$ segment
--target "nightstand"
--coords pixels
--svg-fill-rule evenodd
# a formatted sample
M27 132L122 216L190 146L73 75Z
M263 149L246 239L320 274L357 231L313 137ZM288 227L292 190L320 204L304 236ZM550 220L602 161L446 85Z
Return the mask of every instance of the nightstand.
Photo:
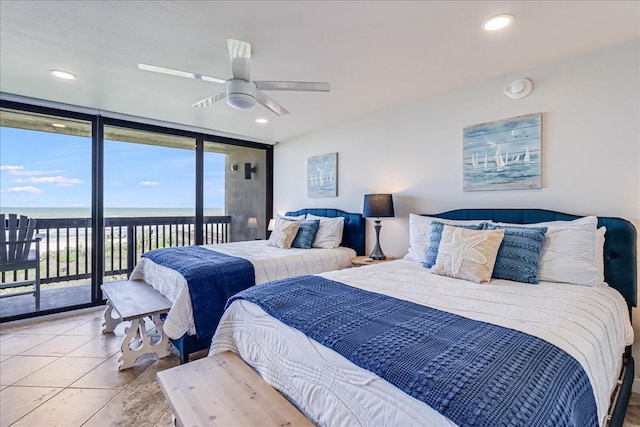
M359 256L357 257L351 258L351 262L353 266L364 266L373 264L382 263L395 260L395 258L394 257L386 256L388 257L384 260L373 260L371 259L367 256Z

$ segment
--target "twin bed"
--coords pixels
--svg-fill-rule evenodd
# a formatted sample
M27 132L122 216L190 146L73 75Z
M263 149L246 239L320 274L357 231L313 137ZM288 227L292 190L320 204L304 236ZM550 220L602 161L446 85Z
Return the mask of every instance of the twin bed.
M210 355L232 350L299 408L315 425L336 425L622 425L634 375L630 308L636 306L637 238L633 225L621 218L584 218L551 211L532 209L466 209L442 213L411 224L411 246L408 259L275 281L244 291L230 299L212 342ZM547 235L535 281L495 279L482 284L434 273L441 265L430 269L423 267L432 219L492 224L489 229L519 228L514 224L543 224ZM508 276L523 269L512 266L524 258L519 255L500 266ZM585 250L580 238L587 236L592 249ZM494 223L508 223L512 226L499 226Z
M342 269L351 266L351 258L364 254L365 221L361 214L349 213L334 209L305 209L288 213L284 216L300 218L308 214L326 218L344 218L340 247L328 249L316 248L307 249L293 248L284 249L267 245L267 241L250 241L211 245L195 248L173 248L154 250L157 256L175 252L175 258L191 257L193 249L200 249L204 254L194 254L196 261L208 262L206 249L248 261L253 269L254 277L250 285L306 274L313 274ZM156 258L143 256L130 276L130 280L143 280L167 298L173 304L163 323L163 330L180 353L181 363L188 362L189 354L209 347L218 318L222 313L227 297L248 285L239 285L236 289L230 288L217 295L216 289L207 289L196 300L192 301L193 289L188 286L185 276L178 271L165 265ZM198 308L206 315L214 314L219 315L206 323L198 317ZM220 268L221 272L226 267L227 261L222 258ZM194 319L194 306L197 310ZM200 328L196 327L200 322Z

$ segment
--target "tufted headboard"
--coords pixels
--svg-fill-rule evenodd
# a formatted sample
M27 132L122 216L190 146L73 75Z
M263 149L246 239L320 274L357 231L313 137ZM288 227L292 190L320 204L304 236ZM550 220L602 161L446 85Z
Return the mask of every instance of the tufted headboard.
M604 271L605 281L612 287L618 290L626 300L629 306L637 307L637 235L635 227L627 220L615 217L598 217L598 227L606 226L604 253ZM428 216L450 219L481 219L522 224L561 220L574 220L581 216L540 209L459 209L436 214L429 214Z
M319 216L332 217L336 217L340 216L345 218L343 236L341 246L348 247L354 249L358 255L365 255L365 241L366 219L359 213L350 213L337 209L315 208L307 208L296 211L286 212L285 216L294 216L305 215L308 213Z

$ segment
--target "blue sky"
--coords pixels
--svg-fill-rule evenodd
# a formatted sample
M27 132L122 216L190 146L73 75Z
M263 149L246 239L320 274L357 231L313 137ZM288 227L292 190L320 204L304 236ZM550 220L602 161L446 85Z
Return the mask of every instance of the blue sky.
M0 132L0 204L4 207L50 207L91 208L91 142L89 138L1 127ZM105 141L105 207L156 208L193 208L195 204L195 151L139 144L110 141ZM205 153L205 208L224 208L224 155L213 153Z

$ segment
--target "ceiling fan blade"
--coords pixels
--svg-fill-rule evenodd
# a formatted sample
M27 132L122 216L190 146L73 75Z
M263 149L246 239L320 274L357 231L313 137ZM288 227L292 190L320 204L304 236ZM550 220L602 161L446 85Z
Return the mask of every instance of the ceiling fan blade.
M218 93L212 96L206 98L200 101L193 104L192 106L195 107L207 107L212 105L217 102L226 98L227 94L226 90L223 91Z
M223 84L226 80L190 72L173 69L147 64L138 63L138 69L148 71L171 75L189 78L198 79L205 81Z
M282 81L254 81L257 88L261 90L297 91L305 91L326 92L330 92L330 84L325 82L304 82Z
M266 95L257 89L256 94L256 100L262 105L270 110L274 113L279 116L289 114L289 111L287 110L271 98Z
M232 39L227 39L227 44L232 67L233 78L240 79L250 82L250 71L251 45L248 43L243 41Z

